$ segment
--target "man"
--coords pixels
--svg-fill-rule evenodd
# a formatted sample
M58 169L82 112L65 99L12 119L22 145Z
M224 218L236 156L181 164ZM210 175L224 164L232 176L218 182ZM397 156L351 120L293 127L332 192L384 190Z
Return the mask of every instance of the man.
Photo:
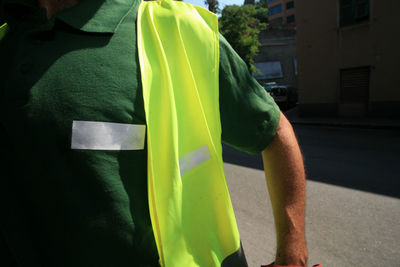
M85 149L73 145L74 126L81 122L115 128L115 124L146 125L136 38L136 23L139 1L102 1L2 0L0 15L9 24L9 32L0 43L1 137L2 157L1 168L4 174L1 180L1 231L2 259L18 266L158 266L158 256L149 214L147 190L147 151L145 147L141 149L110 149L102 144L95 148ZM239 149L252 153L262 153L277 230L277 253L274 264L305 266L307 256L304 232L305 178L301 155L292 128L273 101L249 74L245 65L222 37L220 37L220 68L219 77L221 122L223 141ZM97 136L101 133L90 133Z

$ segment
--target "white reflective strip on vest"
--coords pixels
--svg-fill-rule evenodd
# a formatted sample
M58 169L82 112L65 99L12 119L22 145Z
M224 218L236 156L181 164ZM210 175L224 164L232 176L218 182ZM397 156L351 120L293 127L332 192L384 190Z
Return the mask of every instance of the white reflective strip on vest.
M73 121L72 128L71 149L100 150L140 150L144 149L146 125L127 124L106 122L84 121Z
M190 170L196 167L205 162L211 158L211 155L207 146L208 145L204 145L183 156L179 159L180 174L181 176L183 175Z

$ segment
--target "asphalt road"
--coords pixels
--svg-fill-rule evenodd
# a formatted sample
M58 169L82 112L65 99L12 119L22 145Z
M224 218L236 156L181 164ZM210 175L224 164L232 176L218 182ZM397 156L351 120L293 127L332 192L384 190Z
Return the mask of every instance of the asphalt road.
M306 225L310 264L321 263L324 267L369 266L400 267L400 131L300 126L295 126L295 131L304 155L307 172L307 212ZM228 182L243 244L250 267L273 262L275 248L275 235L271 210L260 156L249 155L224 146L224 159Z

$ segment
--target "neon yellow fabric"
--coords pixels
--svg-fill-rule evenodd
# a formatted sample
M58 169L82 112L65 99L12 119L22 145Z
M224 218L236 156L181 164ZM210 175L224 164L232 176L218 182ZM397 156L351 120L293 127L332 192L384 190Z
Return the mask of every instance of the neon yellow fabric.
M1 27L0 25L0 40L2 40L4 36L5 36L8 31L8 26L5 22Z
M138 14L138 46L143 88L143 93L147 125L148 159L148 183L150 212L161 264L168 267L173 266L219 266L225 258L239 249L240 239L223 169L218 84L219 58L218 21L216 15L204 9L182 2L168 0L142 2ZM180 175L179 159L195 150L206 146L211 157L204 162Z

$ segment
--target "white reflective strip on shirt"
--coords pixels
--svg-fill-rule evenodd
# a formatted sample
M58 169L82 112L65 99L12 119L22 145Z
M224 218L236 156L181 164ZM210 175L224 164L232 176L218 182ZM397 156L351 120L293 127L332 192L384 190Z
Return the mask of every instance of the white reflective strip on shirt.
M146 125L127 124L103 122L87 121L73 121L72 128L71 149L100 150L140 150L144 149Z
M183 156L179 159L180 173L181 177L183 175L190 170L198 166L211 158L211 155L207 146L208 145L204 145L199 148Z

